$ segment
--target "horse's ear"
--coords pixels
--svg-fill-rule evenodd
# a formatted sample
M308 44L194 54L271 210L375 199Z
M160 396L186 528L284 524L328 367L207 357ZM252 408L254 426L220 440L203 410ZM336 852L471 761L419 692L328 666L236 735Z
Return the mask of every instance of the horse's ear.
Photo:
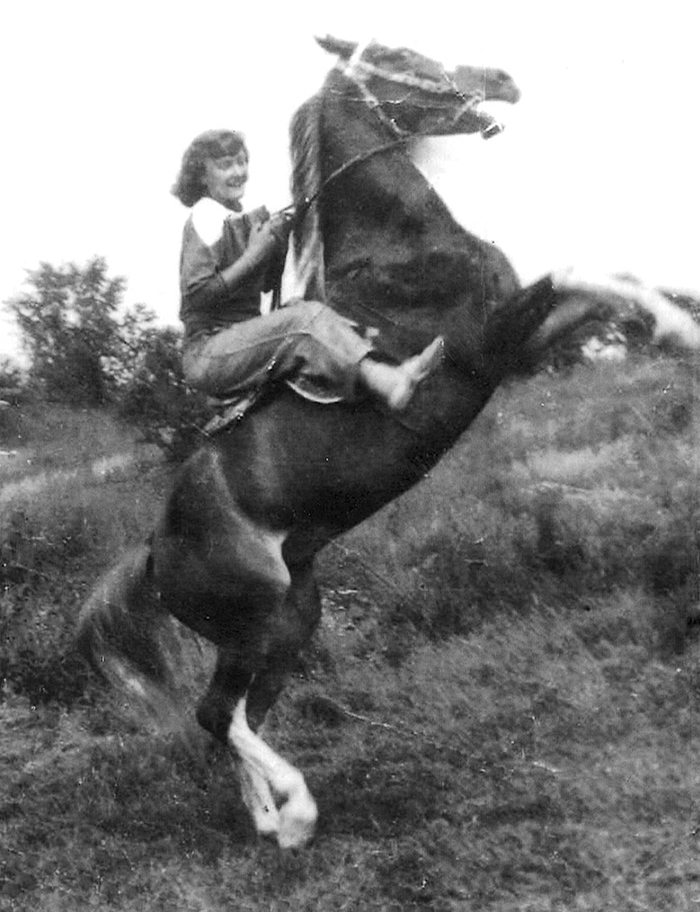
M357 46L357 43L335 38L327 34L325 37L315 37L316 42L325 50L330 53L337 55L347 60L351 57Z

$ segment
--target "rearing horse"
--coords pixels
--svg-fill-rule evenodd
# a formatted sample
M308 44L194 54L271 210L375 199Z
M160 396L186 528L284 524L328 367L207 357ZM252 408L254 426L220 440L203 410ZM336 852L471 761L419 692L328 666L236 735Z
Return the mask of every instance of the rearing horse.
M139 680L166 686L170 676L158 644L158 620L169 613L217 645L217 666L196 713L200 724L238 757L243 798L259 833L274 835L283 848L304 845L313 834L318 811L301 772L274 752L256 731L318 622L321 608L314 576L314 556L329 540L359 523L420 480L471 423L504 377L546 350L554 338L593 314L593 303L568 305L550 277L523 291L512 268L500 250L463 230L407 155L407 139L414 135L492 132L496 123L478 110L480 96L518 100L513 82L501 71L459 69L450 75L438 64L411 51L371 45L360 56L353 45L326 39L322 45L340 57L318 96L303 106L292 124L296 201L304 213L295 242L310 293L324 292L330 304L362 325L376 328L388 356L413 354L440 332L447 343L444 363L418 390L408 410L397 418L371 401L325 405L306 400L285 386L267 396L233 429L207 442L181 468L151 539L131 552L99 583L83 609L78 638L87 655L137 689Z

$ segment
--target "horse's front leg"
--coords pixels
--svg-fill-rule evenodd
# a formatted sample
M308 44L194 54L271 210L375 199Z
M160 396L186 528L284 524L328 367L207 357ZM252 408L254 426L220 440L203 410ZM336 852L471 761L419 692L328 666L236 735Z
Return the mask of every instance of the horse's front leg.
M258 735L252 731L248 724L246 711L247 693L236 704L228 734L228 741L240 760L242 771L241 781L243 798L259 833L267 835L276 835L280 848L297 848L306 845L313 836L318 815L316 804L300 771L279 755Z
M273 751L257 732L283 688L288 673L294 666L299 649L309 640L320 618L321 603L313 572L313 560L290 566L290 587L266 626L266 666L252 677L238 693L227 734L228 742L240 759L242 794L257 829L260 834L276 835L279 845L284 848L301 847L313 837L318 814L315 802L300 771Z

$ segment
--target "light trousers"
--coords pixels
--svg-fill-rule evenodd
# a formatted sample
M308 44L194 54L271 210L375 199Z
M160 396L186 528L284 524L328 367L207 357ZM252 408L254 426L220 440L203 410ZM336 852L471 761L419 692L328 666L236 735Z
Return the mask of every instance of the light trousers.
M356 396L359 364L373 349L371 344L358 333L353 323L320 302L300 300L265 315L233 324L212 334L196 336L184 345L183 366L186 379L191 386L209 395L220 397L257 388L266 383L291 378L308 381L332 394L352 399Z

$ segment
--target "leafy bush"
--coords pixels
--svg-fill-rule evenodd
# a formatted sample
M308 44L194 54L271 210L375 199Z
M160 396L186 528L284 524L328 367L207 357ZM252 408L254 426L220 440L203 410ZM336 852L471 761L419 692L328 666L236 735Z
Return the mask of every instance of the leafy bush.
M6 303L16 320L31 358L29 375L32 382L39 385L49 398L79 404L99 404L107 400L111 381L104 359L116 356L119 346L119 322L116 316L126 282L122 277L108 278L106 261L96 256L82 268L73 263L57 268L45 263L27 273L26 290Z
M28 374L29 387L50 401L82 406L98 406L127 399L123 406L125 414L143 415L144 423L153 418L159 426L167 421L178 430L184 423L180 416L185 395L179 364L178 334L175 330L155 328L155 314L142 304L123 310L122 300L126 284L124 277L109 277L105 258L94 257L82 267L72 263L57 267L42 262L38 269L28 271L25 291L4 303L16 320L30 359ZM153 382L157 388L147 393L146 385ZM0 387L3 381L3 371L0 365Z
M201 439L201 429L206 422L209 411L205 397L192 391L186 384L182 370L180 348L180 334L172 329L153 329L142 341L140 354L129 378L120 391L119 412L121 416L135 424L141 431L145 440L158 446L174 461L180 461L190 454Z

